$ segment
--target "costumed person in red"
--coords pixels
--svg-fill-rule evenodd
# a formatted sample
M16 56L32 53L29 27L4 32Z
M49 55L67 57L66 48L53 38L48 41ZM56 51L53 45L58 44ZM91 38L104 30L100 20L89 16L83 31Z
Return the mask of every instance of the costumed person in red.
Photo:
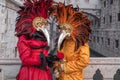
M52 78L49 67L51 67L54 60L58 60L63 58L65 56L61 53L57 53L59 54L56 56L50 55L52 54L48 54L49 44L50 44L49 35L46 29L45 28L48 22L47 20L48 16L48 10L51 5L54 2L51 0L25 0L24 6L20 7L21 9L22 10L18 11L19 17L17 18L16 27L15 32L16 30L16 36L18 37L18 41L17 45L20 59L22 63L21 69L20 70L18 74L16 79L19 80L52 80Z
M89 37L90 32L91 34L91 29L90 27L91 23L86 14L83 13L85 12L80 11L72 6L71 4L67 5L66 5L62 3L58 3L57 5L51 7L51 14L54 15L52 14L56 15L56 16L59 26L58 26L61 32L61 33L58 40L58 50L64 53L64 59L61 61L56 62L54 70L55 74L57 80L84 80L84 69L89 63L90 53L88 41L90 40Z

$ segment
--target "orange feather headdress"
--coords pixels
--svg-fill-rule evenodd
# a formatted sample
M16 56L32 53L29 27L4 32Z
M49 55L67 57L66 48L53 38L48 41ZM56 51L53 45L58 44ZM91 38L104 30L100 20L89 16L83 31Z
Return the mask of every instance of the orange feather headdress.
M84 15L85 14L81 11L76 10L71 6L73 5L68 5L66 6L62 3L58 3L58 4L51 7L51 13L49 14L53 14L56 15L59 25L59 27L61 30L65 30L68 34L69 33L72 38L77 44L78 48L80 45L84 45L84 43L86 43L89 39L89 35L91 31L90 26L91 22L88 20L88 16ZM68 28L67 30L65 29Z

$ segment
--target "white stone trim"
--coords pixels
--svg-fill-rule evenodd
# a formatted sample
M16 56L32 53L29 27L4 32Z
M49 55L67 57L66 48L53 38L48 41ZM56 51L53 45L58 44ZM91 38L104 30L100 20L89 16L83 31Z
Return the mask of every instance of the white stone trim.
M17 58L12 59L14 58L10 59L0 59L0 65L20 65L21 63L19 59Z
M23 6L23 2L19 0L11 0L12 2L20 6Z
M106 58L100 57L102 58L97 57L95 58L90 58L90 65L112 65L110 64L115 65L120 65L120 57L104 57Z
M108 57L104 58L90 58L90 63L84 70L84 76L85 80L93 80L93 77L98 69L99 69L101 74L103 75L104 79L105 80L113 80L113 78L116 73L119 68L120 70L120 57ZM0 59L0 70L1 68L4 72L4 76L5 80L15 80L15 78L18 73L21 66L21 62L20 62L19 58L10 58L12 59L8 58L10 59ZM12 74L9 73L13 72L12 73Z

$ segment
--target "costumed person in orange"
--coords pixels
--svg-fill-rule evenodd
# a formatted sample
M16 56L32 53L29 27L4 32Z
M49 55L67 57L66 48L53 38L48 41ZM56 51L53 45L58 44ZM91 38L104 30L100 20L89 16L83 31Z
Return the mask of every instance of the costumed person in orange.
M21 69L20 70L17 76L16 80L52 80L52 78L49 67L51 67L53 63L54 60L58 60L65 56L63 54L61 58L61 53L56 56L57 55L52 56L54 55L48 54L48 53L50 41L49 39L49 35L46 29L45 28L48 23L47 19L48 17L48 10L51 5L54 2L51 0L25 0L24 6L20 7L21 9L22 10L18 11L19 17L17 18L16 27L15 32L16 30L16 36L18 37L18 41L17 45L20 59L22 63Z
M79 10L73 8L72 5L68 5L66 6L62 3L57 3L59 4L51 7L52 12L51 13L52 15L56 15L57 21L58 19L59 28L61 32L61 33L58 40L58 50L64 53L64 58L63 60L56 63L55 66L55 75L57 79L58 80L84 80L84 75L83 70L87 65L88 67L89 62L90 52L88 42L90 40L89 37L90 32L91 34L91 30L90 26L91 22L88 20L88 16L83 13L84 12L78 11Z

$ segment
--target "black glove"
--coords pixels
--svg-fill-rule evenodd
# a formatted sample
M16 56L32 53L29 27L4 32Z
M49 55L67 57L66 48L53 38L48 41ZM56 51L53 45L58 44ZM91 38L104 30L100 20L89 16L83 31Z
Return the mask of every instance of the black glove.
M40 55L41 63L42 63L40 67L41 69L46 70L46 57L45 56L41 51Z
M49 55L46 57L46 61L47 61L49 67L52 67L55 61L59 61L60 60L64 58L64 55L62 52L57 52L57 47L56 49L55 47L54 49L50 51ZM57 55L55 54L57 53ZM62 58L62 57L63 57L63 58Z
M46 58L47 61L50 62L54 62L59 60L56 55L48 55Z
M55 54L57 53L57 48L53 48L55 49L51 50L47 58L47 61L50 62L58 61L59 60Z
M49 67L53 67L54 63L54 62L59 60L56 55L53 55L49 54L46 58L46 60L48 64Z

